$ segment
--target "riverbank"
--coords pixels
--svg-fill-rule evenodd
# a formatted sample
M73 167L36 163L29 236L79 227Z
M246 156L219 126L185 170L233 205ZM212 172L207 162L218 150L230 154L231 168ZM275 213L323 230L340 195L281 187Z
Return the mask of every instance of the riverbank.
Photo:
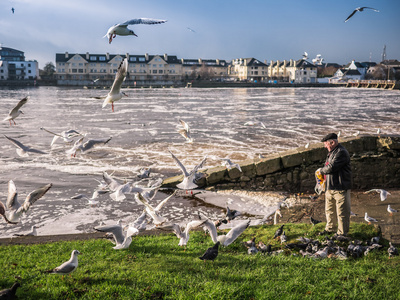
M351 211L357 215L351 217L351 223L365 223L364 218L365 212L379 221L375 225L379 227L384 238L396 244L400 244L400 221L399 223L400 212L390 216L386 209L388 205L400 211L400 190L390 190L391 195L389 195L388 199L382 202L377 193L365 193L365 191L352 191L351 196ZM285 202L289 204L289 208L285 207L281 208L281 216L277 220L278 224L293 223L310 223L310 216L318 220L325 222L324 201L324 194L313 200L309 197L314 194L293 194L288 196ZM104 238L104 234L97 232L91 232L87 233L47 235L0 238L0 246L23 244L31 244L52 243L62 241L74 241L96 239ZM217 192L222 196L218 199L222 203L226 203L220 199L225 199L230 196L239 196L243 199L249 198L262 204L264 198L272 196L268 193L264 192L229 190L225 190ZM163 231L152 229L139 234L142 235L158 235L164 233ZM258 224L261 219L255 219L251 216L252 222L252 226ZM246 218L250 214L248 210L242 212L242 219ZM266 224L273 224L273 214L266 222ZM219 227L223 230L233 225L227 225ZM231 207L237 208L236 205ZM322 225L321 230L324 230Z

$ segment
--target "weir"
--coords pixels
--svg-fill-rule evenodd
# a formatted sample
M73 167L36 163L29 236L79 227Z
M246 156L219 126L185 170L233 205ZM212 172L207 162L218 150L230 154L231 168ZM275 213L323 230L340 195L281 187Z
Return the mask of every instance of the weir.
M235 168L230 170L222 166L199 170L207 176L196 183L200 188L211 190L235 189L298 192L313 192L315 185L315 171L324 165L327 153L322 143L311 144L308 148L301 147L270 155L264 158L244 161L240 163L242 172ZM357 137L339 138L339 142L348 150L351 157L351 161L353 177L353 189L400 188L400 135L361 135ZM163 181L163 187L174 187L183 180L183 175L168 178Z

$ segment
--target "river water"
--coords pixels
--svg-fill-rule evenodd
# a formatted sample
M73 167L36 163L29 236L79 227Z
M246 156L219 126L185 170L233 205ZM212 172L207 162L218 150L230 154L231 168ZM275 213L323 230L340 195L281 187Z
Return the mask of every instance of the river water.
M121 181L139 181L137 174L142 167L150 167L152 171L150 180L181 174L168 152L174 153L189 170L199 163L205 155L209 156L205 167L219 166L221 162L218 158L229 158L236 162L301 146L309 142L317 142L327 133L340 131L342 136L349 136L357 132L374 135L379 127L384 134L398 134L400 130L400 92L393 90L336 88L228 88L201 89L193 88L123 89L129 96L115 103L115 112L111 112L111 107L102 108L102 100L94 98L107 95L108 90L75 88L39 87L19 89L0 89L0 111L4 119L19 100L28 95L30 99L22 108L23 114L16 119L16 127L5 120L0 123L1 140L0 147L0 200L5 204L8 180L12 179L17 187L20 202L34 189L51 182L54 186L44 197L34 204L18 225L10 225L0 220L0 233L3 238L28 229L34 224L39 225L38 234L54 234L86 232L103 220L107 224L122 219L124 223L134 220L141 212L143 207L130 198L123 202L115 202L107 195L101 196L97 207L89 207L85 200L70 200L73 195L80 193L91 195L105 170ZM264 198L262 202L229 195L212 195L202 192L194 197L181 191L167 204L163 213L175 222L186 222L199 210L211 217L218 217L227 203L248 213L251 218L258 219L274 210L282 195L272 193ZM109 143L73 157L65 153L71 146L59 140L54 146L50 147L53 136L39 129L43 127L56 133L73 128L92 139L113 137ZM3 135L14 138L29 146L49 153L45 155L32 154L28 157L18 157L14 147ZM188 144L178 132L180 118L190 125L194 142ZM168 193L158 192L154 204L166 197ZM149 180L141 180L137 185L146 186Z

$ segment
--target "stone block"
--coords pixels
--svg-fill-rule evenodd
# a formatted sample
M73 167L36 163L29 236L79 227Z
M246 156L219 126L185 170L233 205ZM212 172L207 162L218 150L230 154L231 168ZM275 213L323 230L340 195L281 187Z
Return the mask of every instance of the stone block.
M254 160L247 160L243 162L240 165L241 168L243 173L242 175L247 177L252 178L256 177L257 174L255 165L253 161Z
M281 157L279 155L275 155L273 156L269 156L255 163L255 165L256 175L261 176L268 174L270 174L278 171L282 169Z
M320 146L321 147L315 147L311 149L308 149L302 152L302 153L304 157L304 164L312 164L318 162L324 162L326 158L326 156L328 152L325 148Z
M233 169L227 170L229 178L232 179L237 179L241 177L242 176L242 172L238 171L240 170L236 168L231 168Z
M296 151L298 150L288 150L290 151L285 151L281 156L282 164L284 168L288 168L302 165L305 161L305 155L301 152Z
M212 185L220 182L225 181L226 169L226 167L221 166L219 167L211 168L206 171L207 176L206 179L207 185Z
M355 138L349 138L339 143L343 144L341 145L346 148L350 155L350 156L353 154L358 154L364 151L364 148L363 137L357 137Z
M386 137L382 137L378 138L377 142L378 146L393 150L400 150L400 137L398 136L384 136Z
M162 185L164 187L174 187L182 181L184 177L183 175L177 175L179 176L175 176L167 178L163 180Z

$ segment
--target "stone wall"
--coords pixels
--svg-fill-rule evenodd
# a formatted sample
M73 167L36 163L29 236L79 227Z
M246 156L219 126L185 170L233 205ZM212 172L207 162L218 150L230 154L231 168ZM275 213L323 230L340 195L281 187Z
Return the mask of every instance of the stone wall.
M228 171L224 166L200 170L208 176L198 182L199 187L209 189L234 189L303 192L313 192L315 184L315 170L323 166L327 152L322 143L311 144L307 149L303 147L268 156L264 158L240 162L242 172L235 168ZM353 176L353 189L394 188L400 188L400 135L385 136L361 136L338 140L350 153ZM163 185L167 187L173 187L183 179L182 175L165 179Z

